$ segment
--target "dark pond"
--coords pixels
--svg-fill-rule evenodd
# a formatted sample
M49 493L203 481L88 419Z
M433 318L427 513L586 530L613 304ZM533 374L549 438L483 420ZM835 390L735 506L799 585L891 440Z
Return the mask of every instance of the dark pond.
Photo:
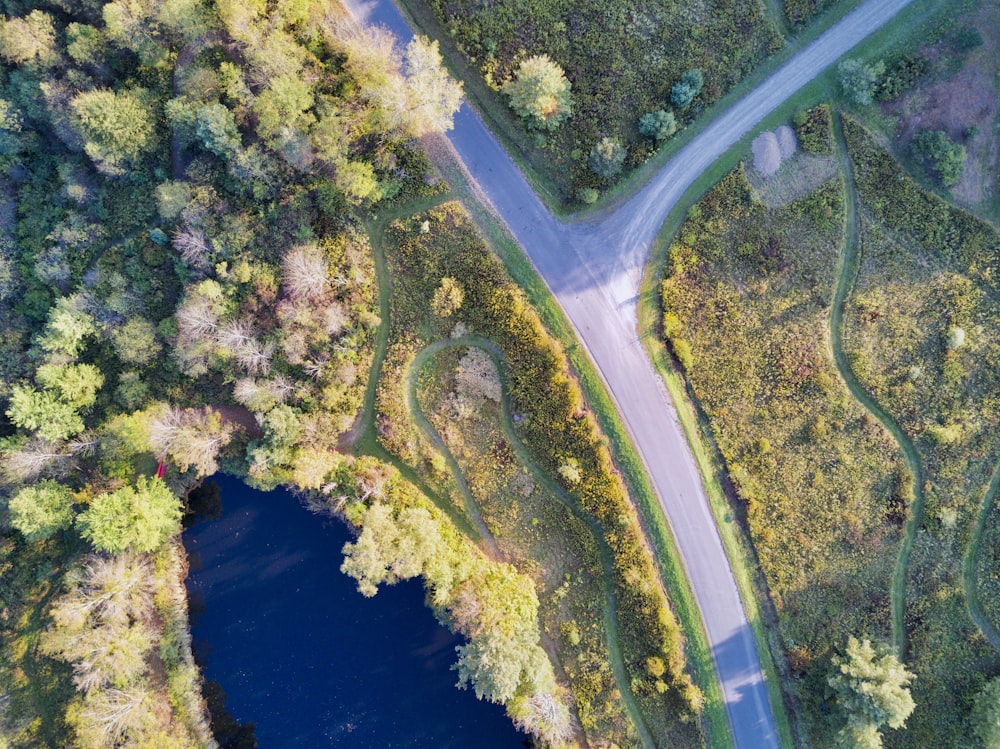
M219 519L197 522L183 534L191 562L188 590L194 612L193 636L207 679L217 681L228 696L226 706L236 721L255 722L260 749L331 746L376 749L384 747L523 749L524 736L514 730L500 706L477 701L473 693L455 689L456 673L450 670L460 640L439 625L423 604L423 587L415 581L381 589L374 599L362 598L352 581L339 571L341 546L350 538L344 526L309 513L286 491L256 492L235 479L217 476L213 480L221 487L222 509Z

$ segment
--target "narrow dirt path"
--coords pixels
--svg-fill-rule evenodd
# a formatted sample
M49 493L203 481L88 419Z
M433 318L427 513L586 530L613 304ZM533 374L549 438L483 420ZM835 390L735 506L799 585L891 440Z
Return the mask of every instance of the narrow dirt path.
M856 282L859 267L858 242L857 194L852 167L843 134L840 118L835 116L834 130L837 154L840 161L845 185L845 230L830 318L830 338L835 363L843 381L855 399L887 429L899 446L914 481L915 498L910 507L910 512L894 570L890 593L893 647L902 659L905 653L906 637L904 622L908 565L916 531L922 521L925 500L923 467L913 442L892 416L881 407L858 380L852 369L843 346L843 312L847 296Z
M1000 485L1000 463L995 469L984 497L977 521L963 561L962 581L970 616L994 649L1000 651L1000 632L987 616L980 601L976 584L976 565L978 561L984 530L991 511L993 508Z
M509 392L509 378L503 352L492 340L476 336L465 336L436 342L421 350L411 366L409 380L414 385L410 403L415 420L432 439L445 456L455 477L468 493L467 500L478 508L458 465L441 438L420 410L415 394L416 377L423 365L437 353L452 347L477 347L489 355L500 374L502 389L501 427L518 460L531 474L534 480L543 485L579 520L586 525L597 543L603 573L602 581L605 597L603 617L612 669L617 687L628 712L645 746L650 749L656 746L632 692L626 669L621 645L617 615L617 600L614 588L613 556L600 523L582 508L563 487L538 466L516 432Z

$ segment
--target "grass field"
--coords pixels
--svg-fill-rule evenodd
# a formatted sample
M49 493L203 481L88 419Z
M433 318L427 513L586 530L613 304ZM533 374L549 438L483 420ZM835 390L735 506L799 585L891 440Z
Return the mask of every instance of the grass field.
M850 634L888 642L890 635L890 583L906 510L898 495L906 480L899 452L886 432L852 397L839 376L829 343L829 316L844 228L844 191L840 177L812 186L829 168L818 169L801 157L769 185L775 208L760 203L740 168L729 174L690 213L673 242L661 291L665 314L663 322L673 353L684 368L692 393L705 413L738 500L736 510L748 527L778 620L780 645L788 658L790 699L800 706L804 732L813 740L828 740L832 726L821 710L829 655Z
M984 681L1000 670L1000 658L970 616L961 571L1000 452L997 425L1000 420L1000 382L996 368L1000 351L995 335L1000 326L997 290L991 267L1000 248L1000 236L996 229L953 207L924 190L896 164L875 138L854 122L846 122L845 132L858 183L860 269L845 309L844 344L858 378L914 441L924 470L926 507L915 535L906 584L906 660L917 676L913 691L918 706L897 746L968 740L967 708Z

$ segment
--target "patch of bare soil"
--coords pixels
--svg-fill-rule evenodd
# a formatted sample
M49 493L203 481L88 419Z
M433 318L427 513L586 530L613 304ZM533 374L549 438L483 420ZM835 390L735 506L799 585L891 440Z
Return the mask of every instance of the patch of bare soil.
M963 178L951 190L956 202L969 207L981 208L995 197L1000 160L1000 141L997 137L998 93L996 82L1000 68L1000 0L986 0L973 21L983 38L984 44L969 54L959 72L946 80L920 85L899 100L883 105L884 111L899 118L900 127L899 140L904 145L909 143L917 132L927 129L946 131L953 140L965 145L969 156ZM932 48L924 51L933 59L938 51ZM979 131L972 137L965 135L974 127Z

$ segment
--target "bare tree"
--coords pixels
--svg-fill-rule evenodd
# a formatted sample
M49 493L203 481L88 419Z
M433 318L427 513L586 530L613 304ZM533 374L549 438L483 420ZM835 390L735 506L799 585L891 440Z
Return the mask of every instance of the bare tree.
M207 265L207 256L211 248L202 231L185 224L184 229L179 229L175 234L172 241L173 246L180 254L183 260L193 267L199 269L205 269Z
M296 300L304 298L317 300L323 297L329 287L327 262L321 250L314 245L301 245L290 249L285 254L282 261L282 281L291 297Z
M6 481L12 483L30 483L44 476L59 477L67 475L74 467L72 450L60 443L51 443L37 437L16 447L9 448L2 453L1 470Z
M151 416L148 423L148 436L150 447L162 459L170 456L182 471L194 467L199 475L210 475L218 470L216 459L220 450L228 444L235 430L234 426L222 419L219 413L209 408L199 409L182 409L166 406Z

